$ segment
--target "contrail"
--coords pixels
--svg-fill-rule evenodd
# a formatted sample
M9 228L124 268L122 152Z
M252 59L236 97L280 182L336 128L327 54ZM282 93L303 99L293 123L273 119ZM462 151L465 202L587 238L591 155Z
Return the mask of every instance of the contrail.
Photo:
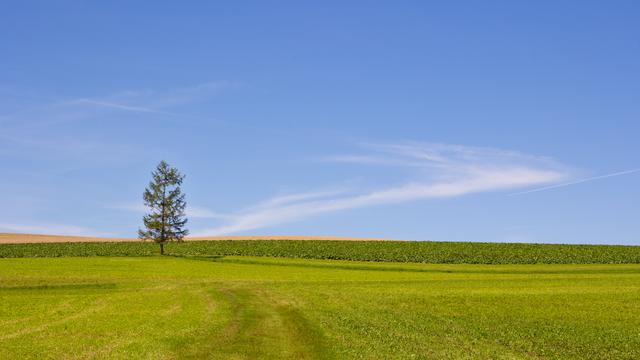
M601 179L618 176L640 172L640 168L630 170L613 173L599 176L587 178L571 182L554 185L544 187L525 191L510 194L510 196L521 195L536 192L548 190L582 183Z

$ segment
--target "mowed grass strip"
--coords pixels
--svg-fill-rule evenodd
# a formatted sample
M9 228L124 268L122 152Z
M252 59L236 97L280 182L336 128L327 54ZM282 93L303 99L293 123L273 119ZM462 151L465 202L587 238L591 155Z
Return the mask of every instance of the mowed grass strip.
M640 246L534 244L446 242L372 241L356 242L352 241L280 240L232 240L230 241L204 241L167 244L165 248L168 255L199 257L232 256L251 256L364 261L469 264L585 264L596 263L609 264L640 263ZM110 243L57 243L35 244L0 244L0 258L35 257L104 256L152 256L157 254L158 248L156 244L146 242L114 242Z
M324 260L228 257L205 260L160 256L137 258L120 257L0 259L0 358L97 358L328 359L332 358L417 359L500 358L511 359L632 359L640 357L640 265L484 265L372 263Z

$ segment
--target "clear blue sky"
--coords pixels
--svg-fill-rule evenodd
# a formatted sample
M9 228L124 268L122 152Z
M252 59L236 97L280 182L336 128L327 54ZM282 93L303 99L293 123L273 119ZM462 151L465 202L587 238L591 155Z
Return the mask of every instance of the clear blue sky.
M304 2L296 1L168 2L4 1L0 7L0 231L117 236L134 236L141 223L141 195L152 169L162 158L184 172L192 234L302 234L436 240L640 244L640 173L632 171L640 167L640 3L636 1L470 1ZM588 179L624 171L630 172L602 178Z

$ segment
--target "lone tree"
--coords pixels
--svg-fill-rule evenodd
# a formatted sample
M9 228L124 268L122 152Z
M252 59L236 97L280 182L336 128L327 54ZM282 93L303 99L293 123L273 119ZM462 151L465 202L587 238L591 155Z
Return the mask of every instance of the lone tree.
M143 240L152 240L160 245L160 255L164 254L164 243L174 241L182 241L184 236L188 235L188 231L185 227L187 220L185 217L185 206L186 208L185 196L182 192L180 186L184 178L177 169L169 166L165 161L161 161L157 167L152 173L152 180L144 192L143 197L145 205L150 208L150 213L146 214L143 219L145 230L140 229L138 232L139 238Z

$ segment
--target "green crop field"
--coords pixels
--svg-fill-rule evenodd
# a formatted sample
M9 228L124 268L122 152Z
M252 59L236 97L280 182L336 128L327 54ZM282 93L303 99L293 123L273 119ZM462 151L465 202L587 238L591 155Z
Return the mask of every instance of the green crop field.
M167 254L178 256L260 256L294 258L392 262L483 264L585 264L592 263L607 264L640 263L640 246L586 245L491 243L447 242L383 241L366 241L252 240L244 241L233 240L229 241L198 241L166 244ZM94 243L0 244L0 258L25 257L109 256L152 256L158 254L158 245L148 242L103 242Z
M187 258L166 256L126 257L3 258L0 264L0 359L54 358L186 358L243 359L286 358L293 359L366 358L379 359L443 359L450 358L515 359L565 358L576 359L640 359L640 264L540 265L485 265L364 262L256 257Z

